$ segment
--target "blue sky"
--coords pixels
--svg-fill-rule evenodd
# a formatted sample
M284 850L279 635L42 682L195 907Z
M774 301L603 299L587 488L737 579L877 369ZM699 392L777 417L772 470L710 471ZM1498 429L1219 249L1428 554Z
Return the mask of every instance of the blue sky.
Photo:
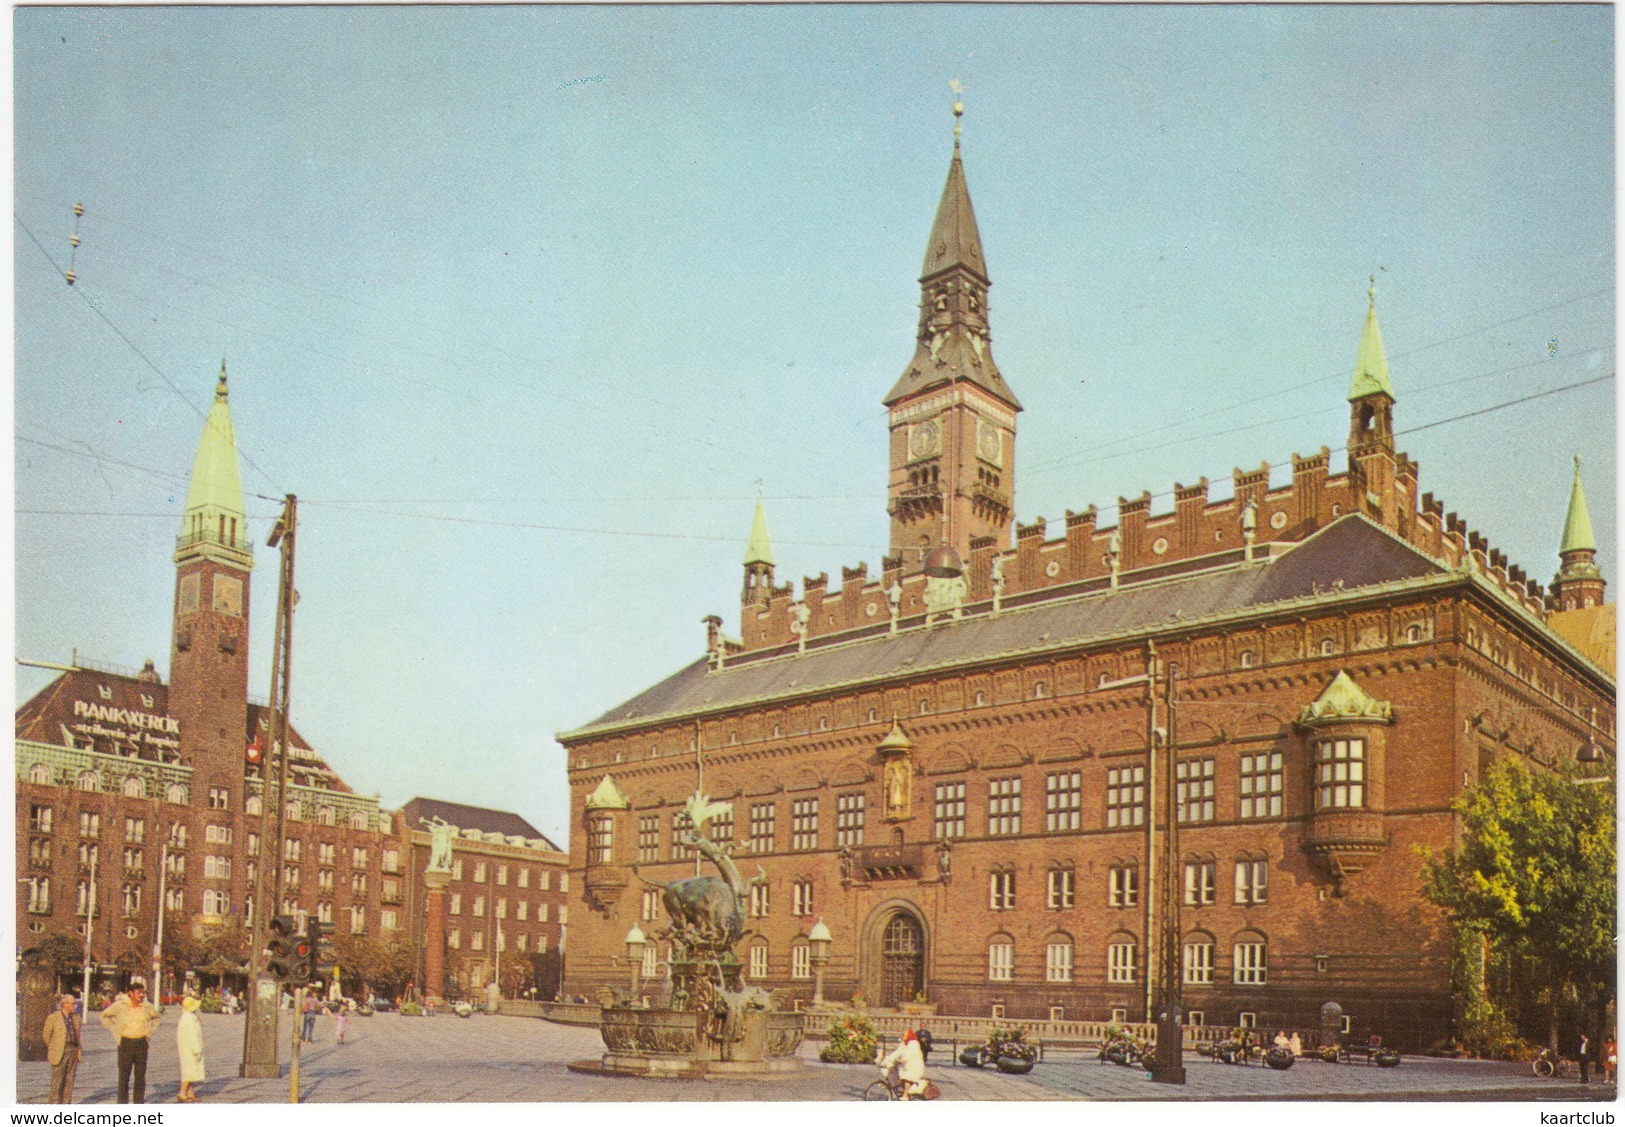
M167 665L173 536L214 374L226 356L252 525L262 541L284 492L302 497L293 720L355 787L396 805L417 794L519 810L550 836L566 837L567 797L555 732L577 726L699 655L709 612L736 633L739 564L760 487L783 581L880 559L886 548L884 395L912 353L920 261L951 151L950 78L965 84L964 157L990 270L994 352L1021 401L1014 489L1022 522L1152 491L1165 512L1173 483L1208 476L1223 497L1231 470L1343 444L1347 391L1372 272L1398 400L1399 445L1421 463L1421 484L1542 581L1554 572L1574 453L1581 454L1604 570L1616 582L1614 426L1613 11L1604 7L905 7L24 8L15 10L16 648L26 658ZM268 688L275 555L261 548L254 592L252 692ZM1406 435L1406 430L1596 378L1597 383ZM76 201L85 203L74 288L63 284ZM20 670L20 697L48 675Z

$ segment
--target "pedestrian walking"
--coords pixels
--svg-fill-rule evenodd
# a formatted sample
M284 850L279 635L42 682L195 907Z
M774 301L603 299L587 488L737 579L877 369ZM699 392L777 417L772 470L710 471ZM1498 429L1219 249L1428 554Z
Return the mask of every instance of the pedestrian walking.
M349 1018L349 1012L347 1008L341 1005L337 1011L335 1023L336 1043L342 1045L345 1041Z
M302 1023L301 1040L308 1045L314 1042L314 1033L316 1017L316 1009L314 1000L308 997L304 1001L302 1013Z
M1580 1083L1589 1083L1589 1070L1591 1059L1591 1049L1588 1035L1583 1032L1580 1036L1578 1055L1580 1078Z
M43 1028L43 1036L47 1049L47 1059L51 1072L48 1102L55 1104L71 1104L75 1074L82 1055L82 1027L75 997L65 993L59 1000L60 1008L46 1017Z
M1616 1082L1617 1074L1617 1046L1615 1036L1611 1034L1604 1039L1602 1058L1605 1084L1612 1084Z
M160 1012L145 999L144 981L133 980L127 991L101 1012L101 1023L117 1039L117 1103L144 1103L146 1072L150 1038L160 1022Z
M193 1086L206 1080L202 1026L198 1012L201 1004L198 998L189 996L182 1000L183 1014L178 1023L176 1040L179 1059L181 1085L178 1098L180 1102L199 1102Z

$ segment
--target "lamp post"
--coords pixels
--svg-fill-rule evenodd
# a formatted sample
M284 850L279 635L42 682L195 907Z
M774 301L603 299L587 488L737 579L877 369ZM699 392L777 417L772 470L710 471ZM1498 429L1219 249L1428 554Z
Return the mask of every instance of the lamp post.
M810 958L814 971L814 995L812 1005L815 1010L824 1006L824 970L829 960L832 935L821 917L809 932L808 939L810 950Z
M646 936L635 922L625 937L625 941L631 972L631 994L634 1001L640 996L641 976L644 952L647 942Z

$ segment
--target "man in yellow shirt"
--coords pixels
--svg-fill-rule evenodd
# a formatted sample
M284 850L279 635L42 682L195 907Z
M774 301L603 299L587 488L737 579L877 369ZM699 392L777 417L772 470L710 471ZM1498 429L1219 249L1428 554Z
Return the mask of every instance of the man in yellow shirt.
M127 992L100 1013L102 1025L118 1040L118 1103L144 1103L146 1069L150 1037L160 1022L160 1011L145 1000L144 982L134 979Z

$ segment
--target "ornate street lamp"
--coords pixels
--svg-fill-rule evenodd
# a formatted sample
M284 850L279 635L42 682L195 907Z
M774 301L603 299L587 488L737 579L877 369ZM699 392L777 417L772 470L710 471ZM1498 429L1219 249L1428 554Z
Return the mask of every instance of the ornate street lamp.
M634 1001L640 996L640 990L644 951L647 944L647 938L639 926L635 922L625 937L625 942L631 970L631 994Z
M829 960L832 937L831 933L820 917L808 934L808 939L810 950L810 960L814 969L815 980L813 1006L816 1010L824 1005L823 988L824 969Z

